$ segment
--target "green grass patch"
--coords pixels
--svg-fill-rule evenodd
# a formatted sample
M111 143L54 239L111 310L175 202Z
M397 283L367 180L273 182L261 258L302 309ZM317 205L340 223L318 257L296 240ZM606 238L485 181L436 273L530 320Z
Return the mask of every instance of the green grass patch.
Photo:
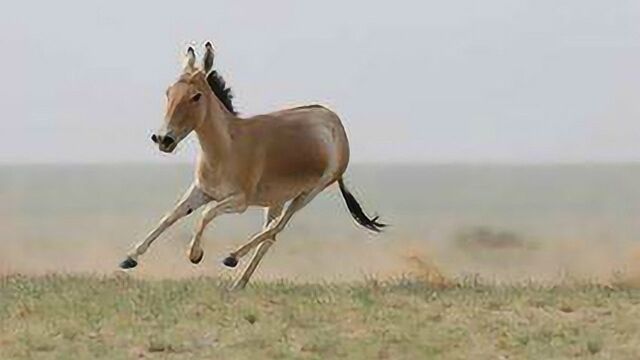
M255 284L240 292L229 292L227 280L207 278L152 281L132 279L126 276L107 277L50 275L45 277L8 276L0 278L0 359L121 359L144 358L191 359L477 359L561 359L566 358L637 359L640 355L640 290L606 287L593 284L568 284L564 286L482 284L478 281L458 281L445 288L406 278L384 281L370 279L361 283L294 284L284 281Z

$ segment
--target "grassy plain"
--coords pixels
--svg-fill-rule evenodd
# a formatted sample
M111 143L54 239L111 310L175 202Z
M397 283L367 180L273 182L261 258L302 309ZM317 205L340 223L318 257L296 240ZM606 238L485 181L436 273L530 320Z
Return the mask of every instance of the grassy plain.
M0 278L0 359L398 359L558 359L581 358L606 359L640 359L640 290L619 286L604 286L586 283L570 283L552 286L530 283L512 285L484 284L472 278L451 282L436 282L405 278L381 281L373 279L357 283L296 284L287 282L258 282L241 292L228 292L228 281L206 277L176 280L143 280L122 276L77 276L55 275L36 277L10 275Z

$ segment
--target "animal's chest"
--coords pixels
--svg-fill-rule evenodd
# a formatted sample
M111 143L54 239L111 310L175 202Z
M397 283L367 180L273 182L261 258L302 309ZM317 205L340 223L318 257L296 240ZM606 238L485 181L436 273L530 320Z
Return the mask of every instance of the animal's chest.
M218 172L211 171L207 172L200 171L196 171L195 177L197 187L214 199L216 201L220 201L228 197L237 192L237 189L234 183L224 177Z

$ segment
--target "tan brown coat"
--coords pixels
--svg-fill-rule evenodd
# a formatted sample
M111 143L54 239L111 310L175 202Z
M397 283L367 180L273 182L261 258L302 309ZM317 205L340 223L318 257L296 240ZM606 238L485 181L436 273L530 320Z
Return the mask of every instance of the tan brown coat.
M207 42L203 69L195 68L195 50L188 48L184 72L167 91L167 109L163 126L152 138L162 152L173 152L179 142L193 131L197 136L201 150L198 157L194 182L181 201L144 240L135 246L121 266L126 269L137 266L137 259L162 232L178 220L205 204L201 220L190 244L189 257L193 263L200 263L204 254L201 244L203 230L216 217L225 213L242 213L250 206L266 207L265 223L262 231L252 237L249 242L230 254L224 261L225 265L232 267L255 246L259 248L235 286L244 287L263 256L295 212L301 209L326 187L338 181L350 211L358 223L376 232L384 225L366 216L357 202L344 185L342 178L349 161L349 146L344 128L338 116L332 111L320 105L304 106L241 119L228 110L210 88L206 78L213 63L213 47Z

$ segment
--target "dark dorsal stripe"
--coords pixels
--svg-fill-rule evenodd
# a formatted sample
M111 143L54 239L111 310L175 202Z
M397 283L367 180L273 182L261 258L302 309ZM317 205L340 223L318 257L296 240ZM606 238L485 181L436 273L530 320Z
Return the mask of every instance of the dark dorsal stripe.
M233 96L231 88L227 87L225 80L222 77L216 70L212 70L209 74L206 79L210 87L217 97L225 107L228 111L237 116L237 113L234 109L232 99L233 101Z

